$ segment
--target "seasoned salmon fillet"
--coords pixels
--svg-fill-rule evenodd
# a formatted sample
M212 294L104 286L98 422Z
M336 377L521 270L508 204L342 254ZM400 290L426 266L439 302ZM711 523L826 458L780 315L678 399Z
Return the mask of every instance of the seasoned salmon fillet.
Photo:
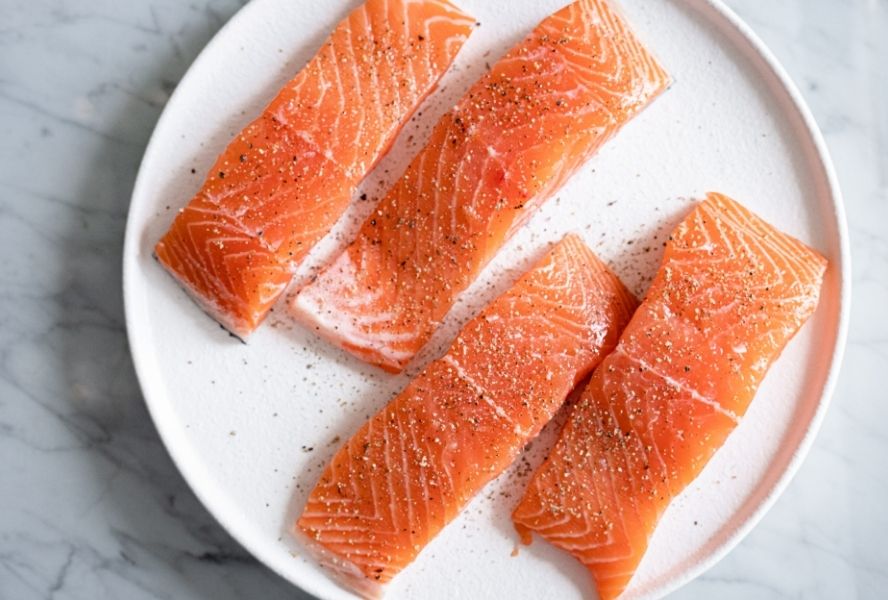
M622 335L616 349L599 365L572 411L551 454L535 474L512 519L527 543L534 531L579 559L592 573L602 600L616 598L626 588L647 548L649 538L668 504L696 477L740 421L770 365L816 308L827 263L824 258L801 242L781 232L734 201L720 194L710 194L675 230L668 241L662 265L646 297Z
M429 339L460 294L471 283L504 243L593 153L667 86L670 79L606 0L578 0L549 17L491 68L435 127L425 147L363 225L355 241L295 298L292 308L296 317L325 337L365 361L397 373Z
M572 390L611 349L637 304L633 296L575 235L569 235L507 291L467 324L444 356L432 363L339 450L312 491L297 526L326 565L352 589L368 597L378 596L383 586L414 559L425 545L492 479L502 472L551 418Z
M316 242L327 233L347 208L354 189L387 151L404 124L445 73L473 27L475 21L446 0L368 0L344 19L310 62L279 93L260 116L235 137L215 163L200 190L180 212L154 250L158 259L203 309L232 333L244 338L255 329L290 282L293 273Z

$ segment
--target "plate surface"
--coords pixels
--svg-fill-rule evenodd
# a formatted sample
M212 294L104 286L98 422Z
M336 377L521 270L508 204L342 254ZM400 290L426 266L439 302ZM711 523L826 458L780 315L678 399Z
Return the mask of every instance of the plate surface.
M510 243L483 274L481 283L470 290L411 371L441 352L462 321L509 284L547 245L569 231L578 231L638 294L643 294L657 266L667 232L707 190L721 190L821 251L831 262L818 311L771 370L742 424L697 480L667 511L627 597L658 597L697 576L735 545L763 514L795 472L821 421L832 389L844 341L849 297L847 236L842 205L822 139L794 87L763 45L724 6L710 0L623 0L624 10L632 26L676 79L672 88L608 144ZM170 101L148 147L132 199L124 255L127 322L133 356L147 404L168 450L195 492L226 529L263 562L300 587L323 599L350 598L315 564L288 532L319 472L340 443L406 383L408 376L388 376L334 349L288 320L284 302L246 345L230 337L195 306L152 258L152 248L227 142L311 56L335 24L357 1L254 0L232 19L200 55ZM580 564L540 540L512 556L517 541L508 516L526 481L514 468L488 487L390 587L389 598L580 598L589 596L592 583ZM355 206L313 255L303 277L335 251L423 142L430 126L501 53L566 0L457 0L483 24L469 40L440 90L404 131L394 151L363 186L370 199ZM552 426L523 458L536 465L552 438Z

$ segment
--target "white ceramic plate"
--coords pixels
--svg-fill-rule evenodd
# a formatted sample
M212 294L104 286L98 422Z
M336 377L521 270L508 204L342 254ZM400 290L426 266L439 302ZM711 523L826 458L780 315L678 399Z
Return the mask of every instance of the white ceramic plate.
M735 16L714 0L623 0L629 21L674 77L675 86L614 139L512 241L483 275L495 288L473 287L419 362L440 352L460 321L509 284L548 243L570 230L578 231L640 295L658 265L663 237L705 191L718 190L735 197L776 225L810 243L831 262L818 311L772 369L741 426L696 481L667 511L628 594L632 597L659 597L703 572L743 537L780 493L806 453L824 413L840 361L849 301L847 236L840 196L820 134L796 91L768 51ZM311 559L288 532L318 474L337 446L408 381L367 367L291 323L282 304L246 346L229 336L195 306L152 258L152 247L199 184L230 136L256 115L278 87L301 67L355 0L253 0L216 36L183 79L159 122L145 156L132 199L124 255L127 322L135 364L150 411L168 449L194 491L225 528L264 563L300 587L324 599L349 597ZM593 583L580 565L541 540L511 556L517 540L508 517L524 482L508 473L492 484L390 587L391 598L588 598ZM442 90L402 135L394 152L365 186L372 199L403 168L437 118L492 61L565 0L457 0L483 24L462 51ZM362 201L312 257L320 265L373 204ZM537 462L553 432L550 427L529 458Z

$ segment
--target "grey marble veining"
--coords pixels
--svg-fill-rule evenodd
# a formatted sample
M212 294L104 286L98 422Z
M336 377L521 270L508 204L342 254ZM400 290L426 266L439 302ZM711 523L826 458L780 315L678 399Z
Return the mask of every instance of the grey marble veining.
M243 3L233 0L0 0L0 485L0 599L97 598L305 598L258 563L226 535L194 498L168 457L148 417L130 364L123 322L120 255L128 203L138 163L158 115L182 74L211 36ZM826 135L845 192L854 254L854 305L847 356L834 403L810 456L785 494L752 534L719 565L677 593L676 598L879 598L888 587L888 513L883 506L888 494L888 406L882 374L888 373L888 233L888 3L884 0L730 0L730 4L760 34L795 78Z

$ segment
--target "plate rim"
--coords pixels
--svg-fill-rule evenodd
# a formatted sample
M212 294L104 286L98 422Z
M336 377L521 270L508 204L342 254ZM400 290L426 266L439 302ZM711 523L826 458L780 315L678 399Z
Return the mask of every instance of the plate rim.
M815 410L783 471L766 491L748 517L704 557L665 582L657 591L658 596L666 596L695 579L719 562L744 539L769 511L797 473L821 427L834 393L843 360L849 327L851 296L851 259L849 235L843 198L835 168L821 130L796 84L774 54L746 22L721 0L697 0L701 8L707 9L753 51L786 94L790 102L787 110L796 111L813 146L817 163L823 171L837 228L838 246L839 305L835 339L828 372ZM253 543L251 537L236 520L230 519L220 501L207 496L202 486L196 484L202 479L183 454L184 450L172 438L171 432L164 428L159 407L151 400L153 387L148 371L144 348L135 342L135 280L139 254L140 226L132 215L132 207L143 196L146 185L145 167L159 142L159 134L185 88L183 83L204 65L216 47L223 44L228 32L237 27L247 14L259 10L263 3L251 1L238 10L214 35L194 59L167 102L155 125L142 157L128 207L122 258L124 312L128 345L138 383L151 419L168 454L191 490L217 523L257 560L290 584L317 598L324 598L322 591L311 579L297 579L261 546Z

